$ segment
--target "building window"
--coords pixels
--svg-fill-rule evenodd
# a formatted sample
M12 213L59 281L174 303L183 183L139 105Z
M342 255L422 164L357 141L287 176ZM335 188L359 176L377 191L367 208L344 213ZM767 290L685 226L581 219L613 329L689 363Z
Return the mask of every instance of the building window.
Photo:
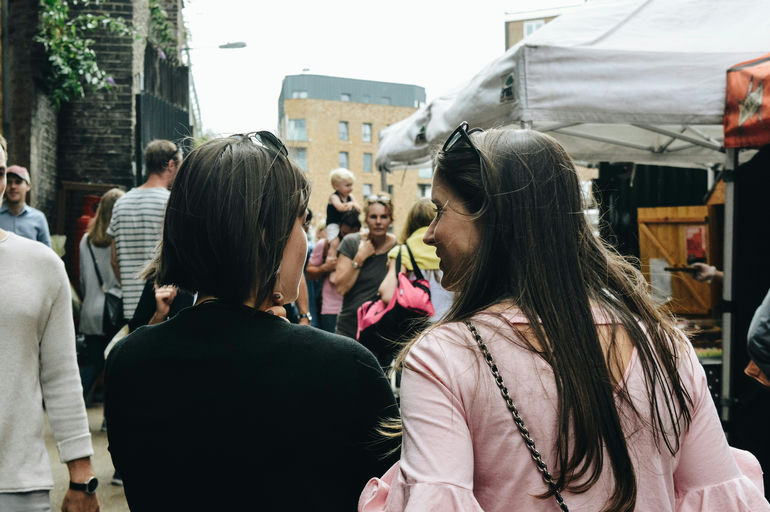
M292 147L288 147L291 160L299 166L303 171L307 172L307 148Z
M339 121L338 126L338 134L339 140L347 140L349 139L348 134L348 122L346 121Z
M287 139L297 141L307 141L306 126L305 119L289 119L288 128Z
M529 36L540 28L545 24L545 20L541 19L536 19L538 20L533 20L525 21L523 26L524 32L524 36L527 37Z
M363 183L363 197L366 198L373 194L373 189L372 184L365 183L364 185Z
M349 153L347 152L340 152L339 155L339 167L341 167L347 169L349 168Z
M292 96L290 96L294 99L305 99L309 96L308 95L307 91L303 90L294 90L296 91L292 91Z
M349 93L341 93L340 96L340 101L346 102L350 102L351 100L351 94Z
M420 168L418 171L418 177L420 178L429 179L433 177L433 171L432 167L423 167L425 168Z
M391 98L386 96L383 96L382 99L382 104L385 105L391 105Z
M387 187L387 191L388 195L393 196L393 185L388 185Z
M418 184L419 193L419 197L422 198L429 198L431 197L432 187L430 184Z
M363 171L366 172L372 172L372 153L364 153L363 156Z
M362 126L362 141L365 142L371 142L372 140L372 124L370 123L363 123Z

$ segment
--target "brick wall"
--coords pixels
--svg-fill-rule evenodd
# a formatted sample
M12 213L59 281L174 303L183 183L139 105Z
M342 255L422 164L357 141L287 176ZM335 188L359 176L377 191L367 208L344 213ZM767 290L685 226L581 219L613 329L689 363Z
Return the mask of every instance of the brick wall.
M43 211L48 219L51 233L55 232L56 220L56 183L57 155L57 113L53 104L42 91L38 90L35 94L32 105L30 120L30 137L29 168L34 171L32 175L31 205Z
M92 35L98 64L116 83L111 90L89 93L83 98L69 103L62 108L59 119L58 155L59 159L59 180L120 184L130 188L134 182L133 166L134 132L134 40L131 36L121 36L104 31ZM120 17L130 24L134 19L134 0L111 0L99 6L77 7L81 12L105 12L114 17Z
M15 22L6 24L6 46L3 50L3 57L7 70L11 70L13 78L7 82L5 91L8 96L5 100L9 110L4 113L4 126L8 132L4 134L8 142L8 164L30 167L30 130L31 112L35 96L36 85L35 78L39 73L40 61L34 46L30 44L35 34L37 25L37 3L24 0L8 0L8 17ZM36 169L30 169L31 174L35 173Z

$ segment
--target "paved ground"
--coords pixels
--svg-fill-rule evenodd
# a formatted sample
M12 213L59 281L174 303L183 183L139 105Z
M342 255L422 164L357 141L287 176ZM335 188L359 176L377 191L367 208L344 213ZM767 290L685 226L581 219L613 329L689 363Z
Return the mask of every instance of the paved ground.
M110 481L114 471L107 448L107 433L100 431L103 417L103 408L100 404L88 409L89 424L93 440L94 456L92 461L96 475L100 482L97 494L100 504L101 512L129 512L122 487L110 485ZM46 426L46 444L51 461L54 478L55 486L51 493L52 511L58 511L69 483L69 477L66 465L60 462L55 442L50 426Z

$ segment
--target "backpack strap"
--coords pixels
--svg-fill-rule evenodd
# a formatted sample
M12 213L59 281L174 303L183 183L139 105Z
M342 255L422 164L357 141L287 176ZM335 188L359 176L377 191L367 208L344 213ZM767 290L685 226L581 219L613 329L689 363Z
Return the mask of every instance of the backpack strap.
M412 252L407 243L402 245L406 246L413 268L413 271L417 279L423 280L425 279L420 269L417 264ZM401 249L399 249L399 253L398 257L400 258L401 254ZM400 266L397 267L400 269Z

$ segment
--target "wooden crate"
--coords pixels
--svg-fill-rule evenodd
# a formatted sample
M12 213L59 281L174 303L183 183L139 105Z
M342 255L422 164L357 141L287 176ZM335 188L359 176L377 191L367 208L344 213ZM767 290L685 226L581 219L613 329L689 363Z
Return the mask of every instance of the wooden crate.
M689 266L687 237L693 239L705 234L705 253L706 263L719 266L721 251L721 237L716 206L692 206L644 208L638 208L638 220L641 267L644 276L652 285L670 292L670 300L666 305L674 314L689 315L712 315L721 295L721 286L717 283L703 283L695 281L690 273L682 272L661 272L661 266L680 268Z

